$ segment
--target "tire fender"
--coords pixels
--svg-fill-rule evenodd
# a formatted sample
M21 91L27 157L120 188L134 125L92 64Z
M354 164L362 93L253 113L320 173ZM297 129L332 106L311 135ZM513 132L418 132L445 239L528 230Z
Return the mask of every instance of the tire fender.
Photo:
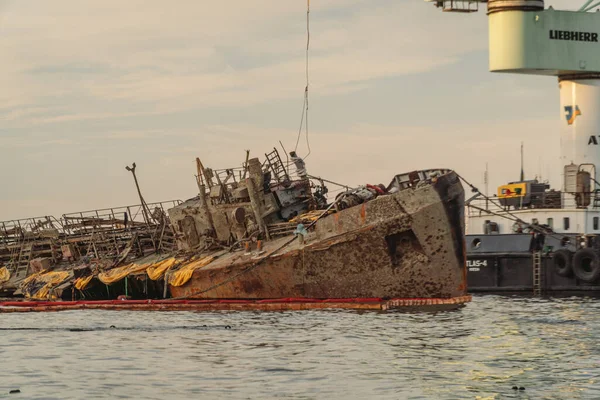
M554 269L557 275L565 277L573 277L572 260L572 252L566 249L559 249L553 253L552 258Z
M600 277L600 256L597 252L590 248L585 248L577 251L574 256L572 266L575 275L580 281L591 283L596 282Z

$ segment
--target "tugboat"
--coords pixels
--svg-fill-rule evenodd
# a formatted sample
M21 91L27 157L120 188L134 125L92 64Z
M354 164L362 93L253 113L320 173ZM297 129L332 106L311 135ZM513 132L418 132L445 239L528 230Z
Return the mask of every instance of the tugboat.
M553 190L547 183L536 180L520 180L498 187L497 195L489 197L479 193L467 201L467 231L466 240L469 289L473 292L542 292L549 293L600 293L600 225L600 192L596 189L590 190L591 183L597 184L586 166L571 164L565 167L565 190Z
M561 292L600 293L600 179L598 168L600 164L600 67L599 37L600 13L590 11L598 5L588 0L578 11L562 11L544 8L544 0L495 0L449 1L435 0L434 4L445 11L476 12L480 3L487 3L489 24L490 70L496 72L557 76L560 92L562 189L556 190L537 180L526 180L522 173L519 180L500 186L495 196L489 198L475 189L475 196L467 201L467 233L466 240L469 290L473 292L512 292L557 293Z

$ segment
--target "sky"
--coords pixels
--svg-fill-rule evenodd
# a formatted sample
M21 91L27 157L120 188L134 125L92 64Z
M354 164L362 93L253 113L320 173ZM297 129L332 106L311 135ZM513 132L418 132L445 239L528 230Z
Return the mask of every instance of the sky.
M288 151L296 146L305 86L306 1L230 0L0 0L0 221L139 204L131 174L124 167L136 161L137 173L146 202L184 200L196 195L195 158L200 157L207 168L239 167L249 149L251 156L263 158L280 140ZM503 182L519 179L520 143L525 142L525 177L537 175L560 187L558 85L555 77L492 74L488 70L487 15L483 6L478 14L443 13L422 0L312 0L310 18L308 142L312 150L306 159L308 173L352 186L366 183L389 183L395 174L417 169L442 167L454 169L466 179L483 188L483 172L487 162L490 192ZM545 2L558 9L576 9L584 1L558 0ZM307 139L303 135L298 147L299 156L308 155Z

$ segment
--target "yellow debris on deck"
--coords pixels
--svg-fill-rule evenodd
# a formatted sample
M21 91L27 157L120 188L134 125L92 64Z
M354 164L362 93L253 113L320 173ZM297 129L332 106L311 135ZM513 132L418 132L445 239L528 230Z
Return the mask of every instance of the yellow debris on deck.
M174 272L170 272L171 269L178 266L183 260L173 257L167 258L154 263L148 262L140 264L132 263L105 271L98 274L97 278L104 284L109 285L119 281L131 274L142 273L146 272L150 279L155 281L163 278L169 272L167 280L169 284L176 286L182 286L190 280L195 270L203 267L211 263L216 258L213 256L208 256L188 262ZM93 275L79 278L74 281L75 288L79 290L84 290L91 282Z
M53 271L51 272L41 272L33 274L26 278L21 284L22 291L27 298L38 299L42 300L47 299L57 299L56 295L50 293L51 289L58 286L68 280L73 275L67 271Z
M74 283L75 288L79 290L85 290L90 283L93 278L93 275L88 275L90 276L77 278Z
M179 260L173 257L171 257L158 262L158 263L149 266L146 271L150 279L155 281L161 279L165 274L169 270L175 265L177 264Z
M181 286L188 282L191 278L195 270L199 269L211 263L215 258L214 256L209 256L193 261L185 265L178 270L172 273L169 278L169 284L176 286Z
M309 211L295 217L288 221L291 223L310 222L311 222L315 221L321 217L325 214L330 214L334 213L334 210L315 210L313 211Z
M0 285L9 281L10 279L10 273L6 267L2 267L1 269L0 267Z
M110 270L98 274L98 279L105 284L109 285L115 282L119 281L124 278L130 274L140 272L144 272L150 265L149 263L141 264L137 264L133 263L120 267L114 268Z

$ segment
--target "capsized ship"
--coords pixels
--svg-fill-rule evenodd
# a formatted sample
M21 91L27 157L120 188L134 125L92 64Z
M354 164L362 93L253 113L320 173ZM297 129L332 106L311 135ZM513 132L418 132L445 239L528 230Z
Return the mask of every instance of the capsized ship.
M72 230L57 229L51 240L46 229L30 235L21 230L22 239L12 243L11 254L19 254L17 262L8 263L6 284L34 300L181 299L207 301L348 302L385 303L385 308L409 305L459 305L467 301L464 238L464 192L457 175L446 169L425 170L396 175L388 185L366 185L355 188L344 187L330 202L324 179L308 176L303 160L292 151L290 161L284 163L275 148L263 161L248 157L241 167L218 170L207 169L198 161L198 195L184 202L174 201L165 213L164 203L142 204L133 216L130 209L117 218L112 208L93 218L92 213L64 216L60 221ZM39 248L44 243L46 257L37 257L29 262L24 274L23 249ZM17 250L18 243L26 245Z
M298 174L294 180L275 149L262 164L257 158L250 159L241 173L245 180L235 181L235 169L227 169L219 173L201 168L203 179L199 186L199 195L169 210L169 216L178 235L180 249L204 249L188 281L180 285L171 283L170 289L173 297L198 298L264 299L283 298L458 298L466 294L464 270L463 225L464 192L456 174L448 170L419 171L395 176L389 185L369 185L341 192L330 205L322 195L327 192L322 180L315 186L307 174L303 161L291 153ZM232 247L211 251L215 243L230 243L241 250L232 252Z

